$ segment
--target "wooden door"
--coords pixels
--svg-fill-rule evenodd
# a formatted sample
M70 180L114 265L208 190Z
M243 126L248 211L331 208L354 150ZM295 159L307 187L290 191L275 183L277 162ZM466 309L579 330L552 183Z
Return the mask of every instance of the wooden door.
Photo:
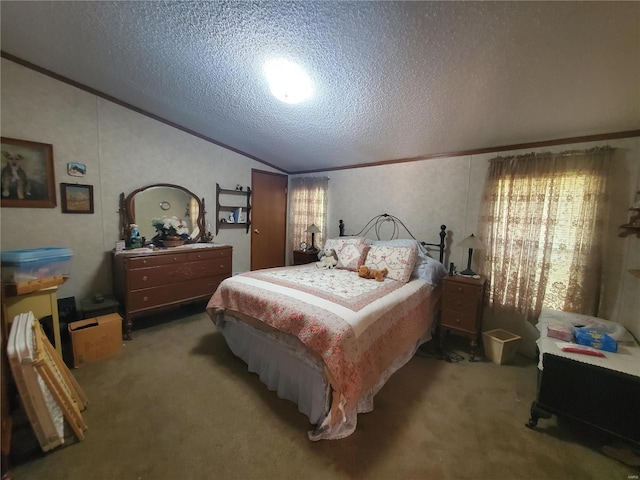
M285 266L286 236L287 198L287 189L288 179L286 175L256 170L252 170L251 233L251 270L282 266Z

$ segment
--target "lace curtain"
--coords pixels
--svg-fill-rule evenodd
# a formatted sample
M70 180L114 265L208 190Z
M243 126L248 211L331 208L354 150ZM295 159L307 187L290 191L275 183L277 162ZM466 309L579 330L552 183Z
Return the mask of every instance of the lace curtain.
M608 168L612 148L600 147L586 151L570 151L556 154L548 153L536 153L513 157L498 157L490 161L480 220L482 238L489 247L485 253L483 269L490 278L488 292L491 308L518 313L534 324L542 307L597 316L601 293L602 251Z
M315 224L321 232L315 235L315 246L320 249L323 245L326 237L327 221L326 222L328 196L327 196L329 177L297 177L291 179L290 190L290 240L295 250L299 247L300 243L304 241L311 247L311 234L305 232L311 224Z

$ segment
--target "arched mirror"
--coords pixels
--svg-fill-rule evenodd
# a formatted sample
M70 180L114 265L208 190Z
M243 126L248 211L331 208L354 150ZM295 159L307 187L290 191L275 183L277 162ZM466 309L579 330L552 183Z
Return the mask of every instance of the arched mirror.
M156 235L156 231L152 224L154 218L170 217L174 216L184 220L188 227L190 234L188 242L193 243L200 241L205 231L205 214L204 199L200 199L190 191L183 187L171 184L154 184L135 190L127 196L122 192L120 200L121 222L121 233L123 240L127 237L129 225L133 223L138 225L140 235L149 241Z

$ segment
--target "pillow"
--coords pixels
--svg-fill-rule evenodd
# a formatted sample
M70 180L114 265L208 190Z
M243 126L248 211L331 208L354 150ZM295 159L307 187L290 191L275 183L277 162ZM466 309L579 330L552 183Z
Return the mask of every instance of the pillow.
M338 255L338 263L336 268L341 269L345 269L353 271L357 271L358 267L364 264L365 259L370 248L370 246L364 243L358 244L346 243Z
M406 247L382 246L372 245L366 257L365 265L371 268L380 269L386 268L388 271L387 278L406 283L410 280L413 269L415 265L417 254L417 250L416 246Z
M336 238L327 239L322 252L328 249L334 249L338 257L338 264L336 268L351 269L347 266L353 264L356 251L352 247L365 246L364 237L338 237ZM360 250L357 254L359 259L363 252ZM356 271L358 265L353 268Z
M441 281L448 273L445 266L437 260L430 257L425 246L415 239L394 239L392 240L380 241L366 240L368 244L379 246L395 246L415 247L418 252L411 278L418 278L433 286L439 285Z

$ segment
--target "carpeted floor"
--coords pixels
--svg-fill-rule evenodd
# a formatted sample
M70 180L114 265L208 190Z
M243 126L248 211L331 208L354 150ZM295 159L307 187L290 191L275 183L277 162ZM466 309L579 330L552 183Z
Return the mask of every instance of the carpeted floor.
M357 432L344 440L311 442L307 439L308 421L292 403L277 398L230 351L202 308L184 309L136 323L133 341L125 343L119 356L72 370L91 402L83 416L89 427L82 443L71 438L65 446L43 455L26 447L32 439L28 428L15 436L13 479L107 480L178 479L488 479L636 479L640 470L604 453L629 454L628 448L582 426L554 419L540 421L537 430L525 428L531 402L535 396L536 368L534 361L518 355L511 364L500 366L484 360L448 362L418 355L393 376L376 398L374 412L359 415ZM464 342L452 342L449 348L464 355Z

